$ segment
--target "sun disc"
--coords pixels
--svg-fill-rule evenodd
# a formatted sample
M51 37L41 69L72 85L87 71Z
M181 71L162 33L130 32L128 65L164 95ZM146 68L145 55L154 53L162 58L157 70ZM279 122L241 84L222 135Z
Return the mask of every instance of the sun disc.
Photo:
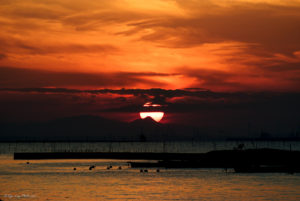
M157 122L158 122L163 118L164 114L164 112L140 112L140 115L141 119L146 119L144 118L150 117Z

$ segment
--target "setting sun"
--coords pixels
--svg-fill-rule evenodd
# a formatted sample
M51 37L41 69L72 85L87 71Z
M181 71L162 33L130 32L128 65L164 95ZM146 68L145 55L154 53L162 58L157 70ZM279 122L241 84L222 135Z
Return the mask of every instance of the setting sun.
M148 117L151 117L154 121L159 122L163 118L164 114L165 113L161 111L157 111L161 109L157 109L162 107L162 105L156 103L148 102L144 104L143 107L142 112L141 110L140 115L141 119L144 119Z
M140 115L141 119L146 119L144 118L150 117L157 122L161 121L162 117L163 119L164 113L165 112L140 112Z

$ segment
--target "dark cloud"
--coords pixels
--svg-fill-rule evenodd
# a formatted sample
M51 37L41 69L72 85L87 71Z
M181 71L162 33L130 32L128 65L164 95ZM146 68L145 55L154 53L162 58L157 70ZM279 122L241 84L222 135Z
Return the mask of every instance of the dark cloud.
M257 44L270 51L291 54L295 51L299 50L300 46L300 41L299 39L300 31L299 27L300 23L300 7L284 6L277 6L265 4L261 4L241 3L235 6L225 7L219 7L208 2L209 8L208 14L203 9L193 9L189 7L193 14L189 17L182 18L178 17L172 17L156 20L147 20L143 22L135 23L129 23L128 25L133 27L133 31L128 31L124 34L132 34L145 29L152 29L154 32L142 36L142 40L156 41L167 46L176 47L188 47L201 45L205 43L217 43L227 41L238 41L251 44ZM192 1L195 8L203 4L198 1ZM182 5L185 5L185 1Z
M89 45L72 44L62 45L58 45L46 46L48 45L37 47L39 46L31 46L23 44L18 44L19 46L20 47L29 51L29 53L34 54L43 54L68 53L114 53L119 51L119 48L115 47L111 45L93 45L95 44Z
M212 86L229 85L236 84L238 83L232 83L228 81L231 78L235 76L235 74L223 71L218 70L204 69L199 68L195 69L187 68L188 67L184 67L177 69L184 74L189 77L193 77L197 78L199 82L204 82L203 86L205 87Z
M151 77L164 76L172 76L175 74L169 74L149 72L127 72L105 73L87 73L65 72L56 72L39 70L29 69L24 69L8 67L0 67L0 86L7 88L16 88L41 87L61 87L68 86L91 87L99 87L103 88L108 87L114 87L135 86L138 84L150 84L153 86L163 86L166 84L161 82L151 78Z
M95 30L99 29L99 27L113 23L127 23L129 22L142 20L151 18L152 16L144 13L138 12L123 11L111 10L110 11L106 10L105 11L91 12L80 13L78 14L68 16L63 19L62 18L61 24L62 23L66 25L74 27L77 31L84 31Z
M29 18L38 19L51 20L55 20L59 19L64 16L68 14L67 10L65 10L63 11L56 8L43 6L36 4L38 5L32 5L29 4L25 5L21 5L10 7L3 11L3 14L6 14L6 16L10 16L16 18L20 18L24 19Z
M283 59L270 57L263 61L247 61L246 63L249 72L245 75L245 79L253 79L253 80L262 78L265 79L273 80L274 84L278 85L273 89L283 91L300 91L300 62L298 58L294 57L290 57ZM252 86L247 86L250 87Z
M267 62L259 61L251 62L247 62L247 69L238 69L235 71L226 71L210 69L201 68L181 67L176 69L178 73L187 77L193 78L197 79L191 87L198 87L200 86L207 89L213 89L216 91L263 91L267 90L288 91L295 91L299 92L300 88L299 82L300 78L300 63L296 60L292 62L277 60L272 58Z
M300 62L291 62L291 63L279 61L280 62L268 63L259 63L249 62L251 65L256 67L256 69L259 69L264 71L267 73L292 73L299 74L300 72Z
M251 100L270 99L277 96L285 96L290 97L294 95L299 96L299 93L265 92L214 92L209 90L203 89L197 89L193 88L169 90L160 88L144 89L108 89L88 90L84 90L68 88L0 88L0 91L29 93L34 92L44 94L81 94L85 93L93 95L95 97L94 95L115 94L121 96L132 95L136 97L154 97L154 99L157 97L162 97L165 99L172 100L172 98L185 98L190 101L209 100L215 99L224 101L225 99L229 100L230 99L247 100L247 101ZM199 99L188 99L193 97ZM122 101L124 100L122 97Z
M236 80L237 77L247 76L236 72L229 72L218 70L199 68L182 67L177 69L182 75L196 79L196 82L194 83L194 87L196 87L200 86L207 89L212 89L212 88L219 91L229 90L230 91L241 91L242 89L253 90L251 87L242 82L244 81Z
M0 52L0 60L7 58L8 57L4 54L1 54Z
M19 53L36 54L40 55L51 54L68 54L73 53L78 54L83 53L106 54L114 54L120 52L119 48L112 45L104 44L79 44L75 43L59 44L55 44L47 45L42 43L33 43L25 42L25 41L13 38L10 38L10 40L2 39L0 37L0 44L6 52Z

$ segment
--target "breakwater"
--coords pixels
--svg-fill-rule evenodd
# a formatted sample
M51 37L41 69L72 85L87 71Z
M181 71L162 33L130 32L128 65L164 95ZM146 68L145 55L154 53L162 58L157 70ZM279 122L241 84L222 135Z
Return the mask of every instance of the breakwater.
M128 160L132 167L154 167L177 168L234 168L236 172L300 172L300 151L293 151L273 149L248 149L244 150L226 150L212 151L205 153L151 153L129 152L50 152L14 153L14 160L31 160L54 159L117 159ZM150 162L132 162L129 160L154 160Z

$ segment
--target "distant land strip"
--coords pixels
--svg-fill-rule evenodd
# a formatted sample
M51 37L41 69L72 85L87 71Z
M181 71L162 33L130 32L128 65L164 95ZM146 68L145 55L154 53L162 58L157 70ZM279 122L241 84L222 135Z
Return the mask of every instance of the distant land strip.
M35 153L33 152L29 153L14 153L14 160L32 160L55 159L117 159L140 160L171 160L198 159L202 157L204 153L157 153L143 152L145 153L139 152L140 153L134 152L39 152Z

